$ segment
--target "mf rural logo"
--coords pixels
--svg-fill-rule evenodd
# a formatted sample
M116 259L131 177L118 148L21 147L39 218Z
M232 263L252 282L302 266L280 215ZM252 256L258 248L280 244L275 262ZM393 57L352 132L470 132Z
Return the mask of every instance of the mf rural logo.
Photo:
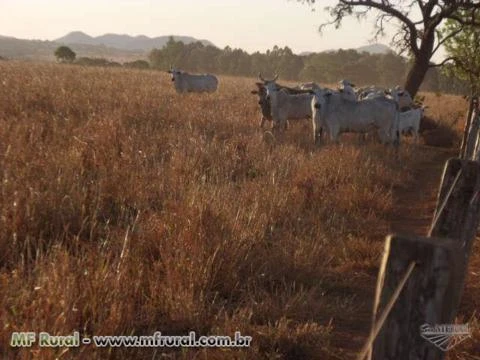
M436 325L432 326L428 324L423 324L425 325L420 326L420 333L423 338L430 342L443 351L447 351L451 349L466 339L472 336L468 324L456 325L452 324L448 324Z

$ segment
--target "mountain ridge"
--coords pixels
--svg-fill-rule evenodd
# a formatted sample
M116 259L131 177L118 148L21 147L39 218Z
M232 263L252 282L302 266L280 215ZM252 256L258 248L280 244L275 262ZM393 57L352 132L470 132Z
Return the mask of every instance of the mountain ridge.
M138 35L134 36L123 34L108 33L95 37L93 37L81 31L73 31L64 36L52 41L47 40L21 39L9 36L0 35L0 55L4 58L10 58L53 61L55 60L53 53L59 45L66 45L72 48L76 52L79 57L83 56L92 57L101 57L117 61L129 61L139 59L147 59L149 51L155 48L161 48L166 45L171 36L177 41L181 41L187 44L195 41L199 41L206 45L216 46L208 40L199 40L190 36L172 35L161 36L152 38L144 35ZM365 51L372 54L385 54L393 51L387 46L379 43L363 46L353 49L359 52ZM303 52L297 55L306 56L317 52ZM337 51L341 49L320 51L327 52Z
M53 40L54 42L69 45L77 44L98 45L102 45L123 50L140 51L149 51L155 48L161 48L165 46L170 38L171 37L177 41L181 41L186 44L199 41L204 45L216 46L208 40L194 38L194 37L182 35L168 35L153 37L149 37L145 35L139 35L133 36L126 34L108 33L98 36L91 36L81 31L73 31L57 39Z
M7 59L37 60L44 61L55 61L54 51L60 44L56 42L45 40L29 40L0 35L0 56ZM105 58L116 61L128 61L147 58L146 52L142 51L137 51L125 50L109 47L102 45L78 44L72 44L71 48L76 52L78 57L98 57Z
M362 52L366 52L372 54L381 54L394 53L394 52L391 48L386 45L379 43L373 43L375 44L366 45L355 48L341 49L342 48L335 49L331 49L320 51L315 52L311 52L307 51L299 53L300 56L306 56L317 53L336 52L340 50L354 50L361 53Z
M367 52L371 54L385 54L393 51L391 48L386 45L379 43L375 43L373 44L367 45L356 48L357 52Z

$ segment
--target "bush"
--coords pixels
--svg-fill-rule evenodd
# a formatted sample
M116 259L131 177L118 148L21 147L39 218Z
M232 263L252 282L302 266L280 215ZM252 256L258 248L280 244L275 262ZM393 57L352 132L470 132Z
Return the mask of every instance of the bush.
M453 127L446 124L442 122L438 122L429 117L425 116L421 122L419 131L422 136L424 140L425 145L433 146L438 147L453 147L458 145L460 139L458 134Z
M137 61L128 62L124 63L123 66L128 68L143 69L149 69L150 67L150 63L144 60L135 60Z
M93 66L114 67L120 67L121 65L120 63L112 61L102 58L96 58L80 57L75 63L75 64L85 66Z

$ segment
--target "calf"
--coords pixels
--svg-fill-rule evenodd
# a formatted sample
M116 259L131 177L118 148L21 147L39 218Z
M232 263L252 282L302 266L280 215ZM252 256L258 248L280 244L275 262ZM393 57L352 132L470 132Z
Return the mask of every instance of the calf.
M415 139L415 143L418 143L418 134L420 126L420 122L422 118L426 107L422 106L421 108L414 109L399 113L399 131L402 135L410 131L413 132Z

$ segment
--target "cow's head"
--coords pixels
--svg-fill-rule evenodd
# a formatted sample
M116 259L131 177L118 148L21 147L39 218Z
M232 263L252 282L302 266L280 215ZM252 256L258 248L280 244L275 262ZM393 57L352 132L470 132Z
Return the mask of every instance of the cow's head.
M263 83L257 82L256 85L257 86L257 90L252 90L251 93L257 95L258 97L258 103L261 107L262 113L265 117L270 117L270 113L271 109L269 100L267 98L267 90Z
M277 87L276 81L278 78L278 74L275 75L273 79L269 80L264 79L261 74L260 72L258 75L258 76L266 90L266 99L269 100L272 93L278 90L278 85Z
M316 91L312 92L314 95L314 108L318 110L319 110L325 107L325 104L328 99L332 94L332 92L328 90L323 90L321 91Z
M257 88L256 90L252 90L251 93L257 95L259 99L258 103L261 105L263 103L267 101L266 96L266 89L263 83L257 82L254 84L258 87Z
M167 73L170 73L172 77L171 80L173 82L175 81L176 77L180 76L181 72L181 71L178 70L171 66L170 65L170 70L167 71Z
M347 86L352 87L352 88L355 87L355 84L352 83L348 80L347 80L344 79L339 81L339 86L340 84L339 88L343 88Z
M397 85L394 89L390 90L390 94L393 95L395 95L396 94L399 98L407 94L405 93L404 89L401 86Z

